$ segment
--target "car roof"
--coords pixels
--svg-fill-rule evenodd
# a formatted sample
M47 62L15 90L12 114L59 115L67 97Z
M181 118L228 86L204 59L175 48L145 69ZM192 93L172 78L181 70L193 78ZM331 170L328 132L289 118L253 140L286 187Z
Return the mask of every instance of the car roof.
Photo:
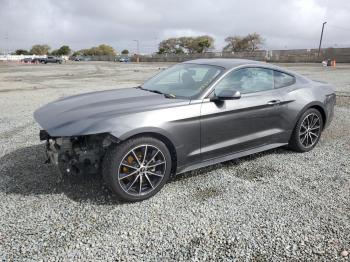
M211 65L218 66L222 67L226 69L230 69L238 66L245 65L258 65L263 66L261 65L266 65L266 63L252 60L242 59L236 59L216 58L212 58L210 59L200 59L192 60L184 62L185 63L190 63L207 65Z

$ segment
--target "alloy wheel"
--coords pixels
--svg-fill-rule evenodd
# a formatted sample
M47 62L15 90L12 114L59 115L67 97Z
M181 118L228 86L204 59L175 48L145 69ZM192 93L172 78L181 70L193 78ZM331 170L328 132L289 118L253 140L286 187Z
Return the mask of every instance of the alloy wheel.
M299 135L300 143L306 148L308 148L314 146L317 142L319 138L321 131L321 123L320 119L318 115L314 113L309 113L304 119L300 127L299 131Z
M166 160L163 154L160 149L153 145L142 145L134 148L127 153L123 158L119 166L118 171L118 181L122 189L128 194L136 196L146 195L153 191L159 185L163 179L166 171Z

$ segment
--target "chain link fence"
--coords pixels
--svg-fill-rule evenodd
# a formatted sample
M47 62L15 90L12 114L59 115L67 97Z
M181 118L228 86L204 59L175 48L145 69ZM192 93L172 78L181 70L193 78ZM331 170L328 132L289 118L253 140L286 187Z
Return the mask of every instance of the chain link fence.
M323 49L318 55L318 49L307 49L285 50L259 50L252 52L211 52L200 54L155 54L147 56L140 56L140 62L181 62L201 58L237 58L255 60L260 61L293 63L302 62L300 63L311 62L320 62L326 59L337 60L335 61L343 63L346 62L350 62L350 48L329 48Z

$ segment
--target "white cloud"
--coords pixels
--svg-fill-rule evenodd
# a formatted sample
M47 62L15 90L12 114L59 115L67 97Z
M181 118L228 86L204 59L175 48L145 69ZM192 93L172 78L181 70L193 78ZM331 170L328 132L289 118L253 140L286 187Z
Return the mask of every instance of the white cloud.
M119 49L127 48L131 50L136 49L134 39L140 40L141 51L149 52L155 49L159 41L167 37L209 34L216 38L215 46L220 49L224 44L225 37L229 35L243 35L252 32L258 32L266 39L265 48L317 48L322 22L327 21L324 37L324 46L336 45L341 46L350 45L350 0L292 0L288 1L270 0L265 1L253 0L240 1L236 0L153 0L101 0L97 1L79 0L0 0L0 48L28 48L35 43L46 43L55 48L63 44L71 45L74 49L78 49L102 43L107 43ZM8 33L8 40L4 39Z

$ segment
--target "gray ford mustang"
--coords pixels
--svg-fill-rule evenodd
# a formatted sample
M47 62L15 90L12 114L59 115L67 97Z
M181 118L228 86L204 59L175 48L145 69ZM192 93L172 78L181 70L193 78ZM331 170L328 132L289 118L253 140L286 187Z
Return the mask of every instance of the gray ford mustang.
M129 201L139 201L151 197L160 190L172 174L180 173L285 145L294 150L304 152L311 150L319 141L323 129L329 125L333 116L335 101L335 90L328 84L310 80L300 75L270 64L247 60L227 59L199 59L178 64L163 71L138 87L95 92L68 97L45 105L34 113L34 117L43 129L40 133L40 140L46 140L46 150L49 162L55 163L63 173L82 173L102 171L105 182L120 198Z

